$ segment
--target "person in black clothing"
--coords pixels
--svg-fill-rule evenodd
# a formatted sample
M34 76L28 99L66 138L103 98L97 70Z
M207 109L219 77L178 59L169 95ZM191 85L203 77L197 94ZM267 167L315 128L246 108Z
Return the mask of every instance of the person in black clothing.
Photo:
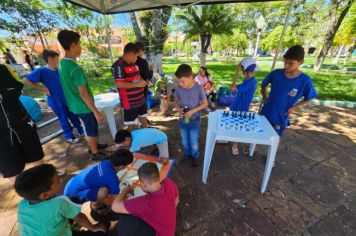
M32 72L34 69L34 67L31 57L26 50L23 50L23 52L25 55L25 59L26 63L30 66Z
M147 83L146 87L144 89L145 98L147 99L148 89L148 82L150 82L152 78L153 74L153 65L149 65L147 61L144 57L144 44L141 42L136 42L136 46L139 50L139 51L137 59L136 64L139 68L140 74L142 79L146 81Z
M6 54L5 52L6 59L6 63L9 64L17 64L17 62L11 52L10 49L6 48Z
M44 154L36 129L36 125L32 120L19 100L23 86L15 72L8 66L0 63L0 72L1 76L0 83L0 172L4 178L10 178L10 181L14 182L16 176L24 170L26 163L31 163L34 165L44 164L43 160Z

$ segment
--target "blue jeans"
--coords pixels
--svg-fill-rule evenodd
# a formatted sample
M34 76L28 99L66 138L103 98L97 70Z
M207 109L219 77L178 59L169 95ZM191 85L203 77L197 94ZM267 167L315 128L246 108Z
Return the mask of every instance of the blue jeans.
M200 123L200 119L197 121L191 121L187 124L185 124L183 119L179 119L179 125L182 139L182 143L185 155L187 156L191 156L194 158L199 158L199 143Z

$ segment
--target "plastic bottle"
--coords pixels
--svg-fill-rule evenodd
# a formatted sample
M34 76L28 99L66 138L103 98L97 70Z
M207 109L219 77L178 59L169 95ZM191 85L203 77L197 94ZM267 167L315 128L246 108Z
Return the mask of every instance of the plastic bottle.
M183 110L184 114L184 123L188 124L190 122L190 118L187 116L186 115L187 112L189 111L188 106L184 106Z

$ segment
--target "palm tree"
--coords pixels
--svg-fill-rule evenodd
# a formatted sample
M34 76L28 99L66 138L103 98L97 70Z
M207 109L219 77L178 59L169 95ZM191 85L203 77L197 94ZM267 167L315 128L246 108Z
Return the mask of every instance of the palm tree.
M185 23L183 32L185 33L185 40L189 39L195 36L199 36L201 45L200 64L204 67L206 64L206 57L207 51L211 43L211 39L213 35L223 35L221 34L232 35L233 33L232 29L236 26L235 22L236 17L233 11L233 8L222 5L204 5L200 6L194 6L190 7L176 15L180 19Z

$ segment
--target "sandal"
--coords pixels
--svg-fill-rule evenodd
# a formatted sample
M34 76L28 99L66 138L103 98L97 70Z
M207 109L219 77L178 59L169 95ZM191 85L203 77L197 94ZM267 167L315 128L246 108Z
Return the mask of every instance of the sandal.
M239 154L239 150L238 147L236 147L232 146L232 155L236 156L237 155Z

